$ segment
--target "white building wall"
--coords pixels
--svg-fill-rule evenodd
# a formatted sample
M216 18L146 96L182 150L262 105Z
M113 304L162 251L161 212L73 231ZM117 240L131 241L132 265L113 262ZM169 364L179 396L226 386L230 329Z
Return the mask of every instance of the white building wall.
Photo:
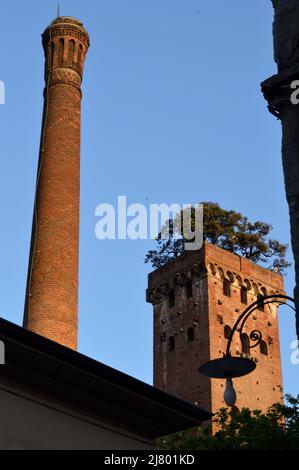
M153 443L137 436L131 435L126 431L114 428L103 422L94 421L87 417L80 416L68 409L59 407L53 403L46 402L41 399L37 401L34 397L21 393L17 390L0 388L0 450L23 449L44 450L48 449L55 450L63 449L68 450L84 449L124 450L153 449Z

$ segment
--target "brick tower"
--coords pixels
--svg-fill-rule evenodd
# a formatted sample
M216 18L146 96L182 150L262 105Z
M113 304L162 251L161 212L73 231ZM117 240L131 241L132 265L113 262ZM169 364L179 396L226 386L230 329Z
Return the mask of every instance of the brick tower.
M283 277L259 266L244 258L205 242L200 251L187 252L176 260L151 273L148 280L147 301L153 304L154 310L154 385L159 388L210 411L215 412L225 405L223 398L225 380L209 379L198 372L199 367L207 361L221 357L225 351L230 330L241 312L261 295L284 293ZM250 355L257 363L256 370L247 376L234 380L234 386L237 392L236 407L266 410L271 404L282 400L282 383L278 323L276 306L267 304L263 310L257 310L246 324L245 331L241 342L239 334L235 334L231 349L232 355L246 356ZM264 337L259 347L252 349L248 348L250 332L254 330L260 330Z
M80 139L81 87L84 61L89 45L89 37L81 22L71 17L58 17L49 26L42 35L45 58L45 77L44 106L34 208L33 223L24 316L24 327L73 349L77 349L78 295L78 262L79 216L80 166Z

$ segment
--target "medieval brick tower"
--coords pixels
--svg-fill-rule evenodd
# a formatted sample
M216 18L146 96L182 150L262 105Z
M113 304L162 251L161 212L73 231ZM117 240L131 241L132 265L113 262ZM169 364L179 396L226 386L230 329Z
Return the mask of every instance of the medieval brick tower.
M78 296L78 262L79 216L80 166L80 139L81 87L84 61L89 45L89 37L81 22L71 17L59 17L51 23L42 35L45 54L45 77L44 106L39 161L38 166L29 264L24 317L24 327L73 349L77 348Z
M215 412L225 405L223 398L225 380L209 379L198 372L199 367L208 360L219 358L225 353L227 342L231 329L241 312L261 295L284 293L283 277L259 266L246 259L205 242L200 251L187 252L176 260L151 273L148 280L147 301L153 304L154 310L154 385L159 388L210 411ZM272 403L282 401L282 383L278 323L276 305L268 304L255 311L253 316L248 320L241 340L239 334L235 334L231 351L232 355L249 356L258 363L256 369L247 376L233 380L237 395L236 407L266 410ZM254 330L261 330L264 339L257 348L249 349L250 333Z

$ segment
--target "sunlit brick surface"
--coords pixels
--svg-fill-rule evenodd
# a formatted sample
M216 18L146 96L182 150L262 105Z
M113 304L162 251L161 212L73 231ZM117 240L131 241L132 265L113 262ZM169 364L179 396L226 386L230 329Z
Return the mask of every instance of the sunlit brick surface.
M43 42L45 53L45 77L46 83L42 133L34 216L24 318L24 327L73 349L77 348L78 298L78 258L79 224L80 170L80 125L81 103L81 85L84 60L89 44L89 38L81 23L69 17L62 17L54 21L43 34Z

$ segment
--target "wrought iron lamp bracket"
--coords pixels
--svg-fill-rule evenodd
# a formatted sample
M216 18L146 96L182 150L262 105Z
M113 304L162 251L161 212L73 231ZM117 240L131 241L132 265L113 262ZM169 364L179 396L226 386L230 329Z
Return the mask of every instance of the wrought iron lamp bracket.
M225 355L227 358L231 356L230 350L232 343L233 337L238 330L241 341L245 325L247 321L250 317L255 311L260 309L260 307L268 304L272 304L287 305L295 311L295 308L287 302L294 303L294 299L288 296L280 294L274 294L272 295L267 295L261 297L246 308L239 317L235 323L230 333L228 340L227 347ZM251 349L257 347L261 343L262 339L262 334L260 330L256 329L251 331L249 335L249 339L254 343L247 346Z

